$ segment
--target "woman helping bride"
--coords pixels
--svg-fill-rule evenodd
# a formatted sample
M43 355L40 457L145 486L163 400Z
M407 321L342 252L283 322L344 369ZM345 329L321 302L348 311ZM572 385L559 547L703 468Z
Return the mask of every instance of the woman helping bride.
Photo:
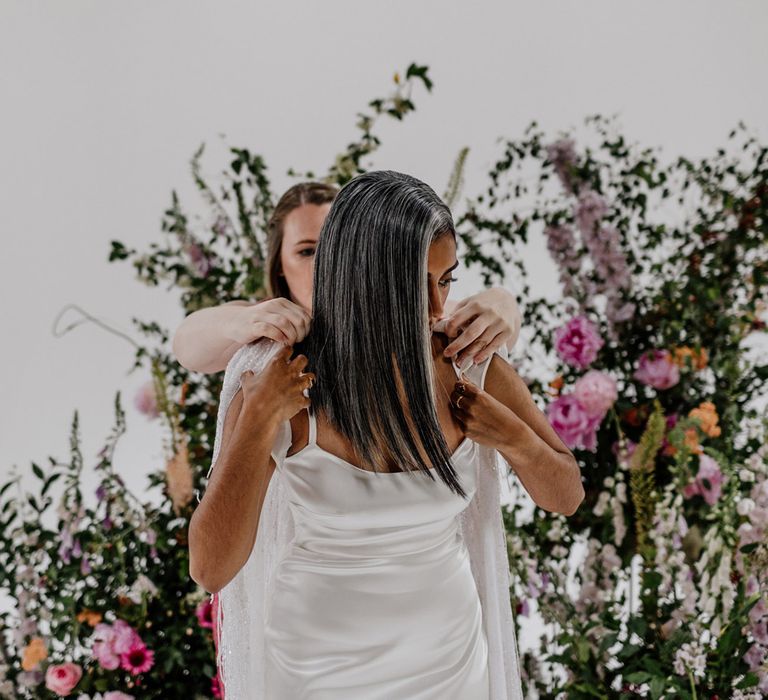
M571 515L584 497L577 463L535 405L524 384L509 365L492 354L468 370L466 378L442 352L449 341L435 329L443 311L456 254L455 233L449 210L427 185L407 175L386 171L363 174L346 185L333 200L316 249L311 327L305 339L292 347L265 339L236 351L227 368L220 404L210 483L189 525L191 576L209 591L220 592L220 659L227 700L242 698L522 698L509 595L508 563L499 503L498 452L539 506Z

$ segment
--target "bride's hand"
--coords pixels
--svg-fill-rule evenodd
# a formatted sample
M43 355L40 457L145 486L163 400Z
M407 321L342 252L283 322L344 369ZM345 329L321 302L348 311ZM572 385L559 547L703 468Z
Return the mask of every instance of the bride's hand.
M509 425L509 414L514 414L510 408L475 384L463 374L461 380L457 381L450 396L450 407L453 414L462 424L466 437L484 446L496 448L504 444L508 437L503 428Z
M227 335L233 340L243 345L263 337L268 337L276 341L292 346L304 339L309 332L311 317L304 308L283 297L277 297L249 305L237 306L227 329Z
M255 407L261 412L265 411L272 415L280 422L290 419L300 410L309 406L312 401L302 393L313 385L316 375L311 372L303 372L309 359L301 353L291 360L292 347L286 345L272 357L258 374L249 369L243 372L240 378L243 395L243 411L250 407Z
M444 331L448 337L455 339L444 349L444 355L448 357L455 355L454 361L460 366L468 358L474 358L474 363L479 364L505 344L509 352L519 337L521 325L521 314L514 295L503 287L495 287L480 292L457 303L450 315L440 321L444 324Z

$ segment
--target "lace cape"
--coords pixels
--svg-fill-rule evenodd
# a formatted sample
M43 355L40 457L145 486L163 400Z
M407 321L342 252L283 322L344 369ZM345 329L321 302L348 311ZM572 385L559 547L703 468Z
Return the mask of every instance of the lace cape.
M272 454L278 466L270 481L263 506L253 550L246 564L218 594L218 605L214 606L218 636L217 662L226 700L260 700L264 698L264 626L265 602L270 599L274 572L294 534L292 515L288 505L280 468L291 442L290 423L286 420L281 427ZM479 473L476 493L465 510L458 515L460 533L470 554L471 568L481 603L489 654L490 700L523 700L519 662L510 598L510 574L505 532L500 507L500 474L496 450L479 445ZM239 387L241 374L248 369L258 372L282 345L269 339L262 339L239 349L227 365L219 405L211 471L218 457L224 421L229 403ZM475 384L481 380L472 374L478 367L474 366L465 373Z

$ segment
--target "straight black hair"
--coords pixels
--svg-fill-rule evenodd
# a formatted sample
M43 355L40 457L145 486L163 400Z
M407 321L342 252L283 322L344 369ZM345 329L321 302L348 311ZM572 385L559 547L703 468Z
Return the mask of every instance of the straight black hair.
M352 443L358 463L376 472L392 461L405 470L423 470L434 480L433 469L455 493L468 498L457 477L436 411L428 297L428 254L430 245L443 235L457 235L449 208L427 184L407 174L387 170L367 172L349 181L336 195L320 232L315 254L311 328L308 336L293 349L308 356L307 371L315 372L316 382L309 392L313 416L322 411L329 422Z

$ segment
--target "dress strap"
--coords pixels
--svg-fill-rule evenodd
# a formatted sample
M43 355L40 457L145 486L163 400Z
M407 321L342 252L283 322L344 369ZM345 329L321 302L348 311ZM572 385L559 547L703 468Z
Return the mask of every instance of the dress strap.
M309 433L308 444L316 444L316 435L317 431L316 426L316 416L308 410L310 409L307 408L308 419L309 423Z

